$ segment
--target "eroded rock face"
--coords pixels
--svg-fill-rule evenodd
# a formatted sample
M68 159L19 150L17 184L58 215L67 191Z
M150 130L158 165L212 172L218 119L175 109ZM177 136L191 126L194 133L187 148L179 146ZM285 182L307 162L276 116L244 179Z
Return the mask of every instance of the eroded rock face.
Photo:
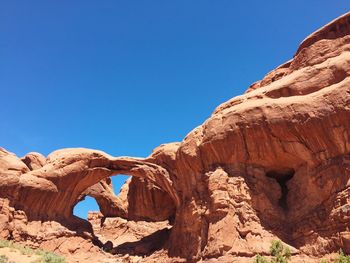
M350 33L349 22L350 16L346 15L307 38L291 61L269 74L254 89L219 106L205 123L187 135L177 152L177 175L179 187L182 191L183 209L178 209L172 237L174 241L180 239L196 245L184 247L174 246L173 252L193 255L198 258L205 251L225 251L229 253L237 253L258 252L258 247L248 248L253 244L263 243L270 234L274 235L306 253L321 254L337 249L342 243L337 233L347 233L349 225L349 214L347 213L349 184L350 120L350 55L349 51L350 35L341 33L337 37L315 38L315 35L328 35L329 28L340 28L343 33L345 25ZM246 192L244 201L236 206L236 195L230 196L230 189L240 181L240 193ZM212 174L219 174L224 183L217 182L225 187L211 186ZM292 172L292 177L281 186L277 179L267 176L273 174L281 178L290 176ZM185 223L189 217L196 218L196 226L190 227ZM219 234L210 235L214 232L232 236L218 241ZM228 215L223 215L212 223L212 219L217 217L226 210ZM231 224L231 230L225 229L227 219ZM250 230L239 235L241 228ZM210 239L215 239L215 248L211 248L213 244ZM243 211L240 218L237 209ZM231 218L230 211L236 219ZM217 229L221 221L222 226Z
M99 151L84 149L65 149L52 153L45 159L37 154L30 154L21 159L3 149L0 150L0 197L3 203L0 215L0 232L2 236L14 237L13 217L17 213L24 214L27 220L22 229L39 220L45 222L60 222L63 228L72 231L73 235L101 246L92 231L101 236L108 235L115 224L117 231L108 238L113 239L138 227L131 220L154 221L142 224L150 231L139 230L147 242L135 247L139 254L147 255L149 260L167 257L167 261L196 261L200 259L210 262L211 258L238 258L242 262L258 253L266 253L272 239L280 239L292 247L298 257L319 256L333 252L341 248L346 252L350 252L350 45L350 14L346 14L312 34L302 42L293 59L267 74L264 79L253 84L246 93L218 106L208 120L188 134L182 142L162 145L154 150L150 156L144 159L126 157L116 158ZM82 232L72 214L73 206L86 195L94 196L99 203L102 216L89 218L93 226L87 225ZM133 176L117 196L113 193L109 177L117 174L127 174ZM164 249L159 252L144 248L144 244L151 247L153 242L162 244L155 250ZM115 252L115 244L104 244ZM167 220L166 227L159 222Z
M21 159L23 163L25 163L30 170L35 170L40 168L44 166L46 162L46 159L42 154L34 152L30 152L32 153L29 153Z

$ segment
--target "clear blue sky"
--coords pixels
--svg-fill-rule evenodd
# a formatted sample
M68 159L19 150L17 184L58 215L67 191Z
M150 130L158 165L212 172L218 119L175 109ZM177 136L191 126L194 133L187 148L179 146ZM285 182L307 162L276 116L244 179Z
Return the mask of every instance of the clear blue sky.
M253 82L260 79L270 70L292 57L301 41L316 29L350 9L349 1L312 0L268 1L201 0L147 1L118 0L34 1L2 0L0 4L0 88L1 100L0 145L22 157L29 151L37 151L46 155L59 148L72 147L83 147L99 149L116 156L125 155L145 157L157 146L162 143L182 140L187 133L206 119L217 105L234 96L240 94ZM76 209L76 214L83 217L88 209L96 209L96 204L91 199ZM114 177L116 192L125 178Z

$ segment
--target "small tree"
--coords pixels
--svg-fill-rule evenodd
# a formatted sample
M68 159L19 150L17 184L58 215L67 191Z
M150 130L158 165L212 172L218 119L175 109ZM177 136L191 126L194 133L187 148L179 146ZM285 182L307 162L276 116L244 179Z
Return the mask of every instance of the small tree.
M277 240L273 240L271 245L270 248L270 252L273 257L271 261L271 263L285 263L289 261L291 257L291 253L289 248L288 247L284 247L281 241Z
M344 252L340 249L339 253L339 257L335 260L335 263L350 263L350 255L345 255Z
M284 247L281 241L277 240L273 240L271 245L270 248L270 253L272 256L271 260L270 261L268 260L264 257L258 254L255 258L253 263L286 263L290 260L291 256L291 252L289 248L288 247Z
M269 263L269 261L264 257L259 254L255 257L255 258L253 262L254 263Z

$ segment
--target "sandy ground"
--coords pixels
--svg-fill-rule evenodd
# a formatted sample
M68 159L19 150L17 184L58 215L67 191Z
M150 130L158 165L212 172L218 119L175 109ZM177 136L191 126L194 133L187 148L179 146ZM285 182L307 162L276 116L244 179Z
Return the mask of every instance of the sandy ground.
M24 255L19 251L13 248L9 248L5 247L7 248L0 248L0 256L3 255L4 255L8 258L8 262L15 263L29 263L40 262L41 257L37 255Z

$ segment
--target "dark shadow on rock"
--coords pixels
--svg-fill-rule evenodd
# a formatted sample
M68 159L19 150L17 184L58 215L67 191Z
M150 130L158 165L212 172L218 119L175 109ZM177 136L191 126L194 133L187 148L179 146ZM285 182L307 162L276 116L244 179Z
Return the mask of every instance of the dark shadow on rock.
M115 247L110 251L113 254L127 254L137 256L148 256L152 254L154 252L163 248L170 235L171 229L167 228L163 228L165 229L159 230L148 236L144 237L138 241L130 242L126 242Z
M92 243L96 246L102 248L104 244L99 239L94 233L93 228L90 222L84 219L79 218L79 217L74 216L68 221L59 221L60 223L70 230L75 231L77 235L86 239L91 239Z
M128 209L127 214L127 220L141 221L154 222L168 220L170 221L174 217L176 212L176 208L174 202L168 193L157 187L148 180L136 177L132 177L131 181L129 185L129 190L127 196ZM139 206L141 199L143 201L143 205Z
M348 249L346 244L348 230L350 226L347 214L347 197L346 192L348 188L347 183L350 177L348 170L350 157L347 155L342 155L328 160L323 164L312 169L296 171L292 167L282 170L272 170L265 167L253 167L265 172L265 179L263 174L242 174L249 189L249 194L251 197L251 206L255 210L258 217L263 228L277 237L284 242L298 249L300 249L309 244L313 244L314 240L318 237L324 240L332 240L322 247L322 244L316 246L312 252L306 252L315 255L322 255L328 252L337 252L339 248ZM310 204L308 198L319 201ZM267 205L270 201L272 205L273 209ZM279 188L280 190L278 195L275 190ZM268 177L271 181L266 181ZM307 233L313 233L311 236Z

